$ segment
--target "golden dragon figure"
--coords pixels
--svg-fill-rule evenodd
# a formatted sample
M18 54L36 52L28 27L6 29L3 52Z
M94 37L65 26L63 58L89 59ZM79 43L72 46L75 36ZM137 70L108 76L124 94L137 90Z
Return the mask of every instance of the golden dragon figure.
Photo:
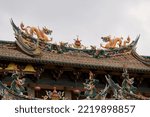
M51 41L52 41L52 37L51 39L47 37L49 36L46 35L51 35L52 31L53 30L50 30L45 27L44 26L41 30L38 26L38 28L34 27L26 26L26 28L22 22L20 25L20 27L27 35L34 36L34 35L39 39L42 41L46 42Z
M111 36L107 36L105 37L101 37L101 38L104 42L108 42L107 43L104 47L101 43L101 47L104 48L108 49L115 48L118 46L121 47L126 47L127 43L130 43L131 40L129 36L128 37L125 41L122 41L123 38L121 37L116 37L113 39L111 39Z

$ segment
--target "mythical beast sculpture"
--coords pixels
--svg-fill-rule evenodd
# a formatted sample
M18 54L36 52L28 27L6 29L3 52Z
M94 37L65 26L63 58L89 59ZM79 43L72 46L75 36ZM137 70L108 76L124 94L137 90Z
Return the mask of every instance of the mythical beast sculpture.
M11 87L9 89L5 83L4 85L1 81L0 84L0 95L2 96L2 100L9 100L24 99L28 99L30 98L22 93L25 93L26 92L24 86L23 86L25 82L25 81L24 77L23 79L20 78L20 74L17 72L15 73L13 73L11 77L13 80L11 83Z
M26 28L22 22L20 25L20 27L23 31L24 30L25 33L31 36L35 36L33 35L37 36L38 40L39 38L40 40L45 42L52 41L52 37L50 40L47 35L51 35L52 31L53 30L50 30L45 27L44 26L41 30L38 26L38 28L34 27L26 26Z
M23 85L24 85L25 81L25 79L20 79L20 77L19 73L15 72L17 73L12 74L12 76L11 76L13 80L11 84L10 90L11 90L15 93L19 95L23 95L23 94L25 91L25 89Z
M106 49L113 49L113 48L116 48L118 44L119 47L126 47L126 45L127 43L130 43L131 40L129 36L128 37L124 42L122 41L123 38L122 37L116 37L114 39L111 39L111 36L101 37L102 40L105 42L107 42L107 44L105 46L101 45L102 48L106 48ZM123 43L123 44L122 44Z

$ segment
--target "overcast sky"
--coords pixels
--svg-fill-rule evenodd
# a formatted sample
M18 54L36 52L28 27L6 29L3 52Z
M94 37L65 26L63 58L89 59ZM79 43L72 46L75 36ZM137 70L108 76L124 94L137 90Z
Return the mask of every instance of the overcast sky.
M12 27L11 27L9 19L12 17L16 25L20 25L21 22L24 22L25 25L36 26L40 27L45 26L53 30L51 37L53 37L53 42L57 42L62 41L71 43L75 42L72 40L75 39L77 34L79 37L82 41L82 44L87 46L92 45L96 45L99 49L100 45L98 44L102 43L101 37L110 35L113 37L120 37L122 36L125 40L129 35L133 41L140 33L141 36L137 46L137 52L141 55L146 55L150 56L150 0L0 0L0 40L7 40L14 41L15 39L13 33Z

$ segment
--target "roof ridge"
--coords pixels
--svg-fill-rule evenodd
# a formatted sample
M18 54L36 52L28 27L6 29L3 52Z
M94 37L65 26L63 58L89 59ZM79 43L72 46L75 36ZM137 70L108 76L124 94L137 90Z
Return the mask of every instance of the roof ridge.
M141 62L149 66L150 66L150 59L146 59L145 57L141 56L134 50L131 51L133 52L131 52L134 57Z

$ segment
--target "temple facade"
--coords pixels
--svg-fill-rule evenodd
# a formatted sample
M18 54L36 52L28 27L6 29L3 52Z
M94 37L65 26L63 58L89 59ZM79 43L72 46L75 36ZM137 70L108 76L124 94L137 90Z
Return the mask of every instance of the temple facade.
M47 35L53 32L47 29L46 27L42 29L38 29L34 27L31 27L29 32L29 29L25 28L24 24L21 24L20 27L16 26L12 19L11 24L13 28L16 41L13 42L9 41L0 41L0 81L4 84L10 89L13 81L12 74L19 73L21 79L25 79L24 86L25 90L24 95L31 97L46 99L48 98L48 93L52 92L51 99L59 99L61 95L61 100L64 96L67 99L84 99L84 95L86 90L84 84L90 76L89 73L92 72L94 79L98 81L94 86L96 87L97 91L104 89L107 82L106 75L110 75L112 80L120 85L122 85L124 78L122 75L124 71L122 70L127 69L129 77L134 79L133 86L137 88L136 94L139 94L148 97L150 96L150 57L142 56L138 55L136 51L136 45L140 37L139 35L133 42L129 37L123 42L121 38L112 39L108 36L106 37L102 37L103 41L106 42L106 45L100 45L102 46L99 50L94 46L87 48L82 44L78 36L73 44L69 44L66 42L61 42L57 44L52 43L52 39L49 39ZM108 93L107 98L112 97Z

